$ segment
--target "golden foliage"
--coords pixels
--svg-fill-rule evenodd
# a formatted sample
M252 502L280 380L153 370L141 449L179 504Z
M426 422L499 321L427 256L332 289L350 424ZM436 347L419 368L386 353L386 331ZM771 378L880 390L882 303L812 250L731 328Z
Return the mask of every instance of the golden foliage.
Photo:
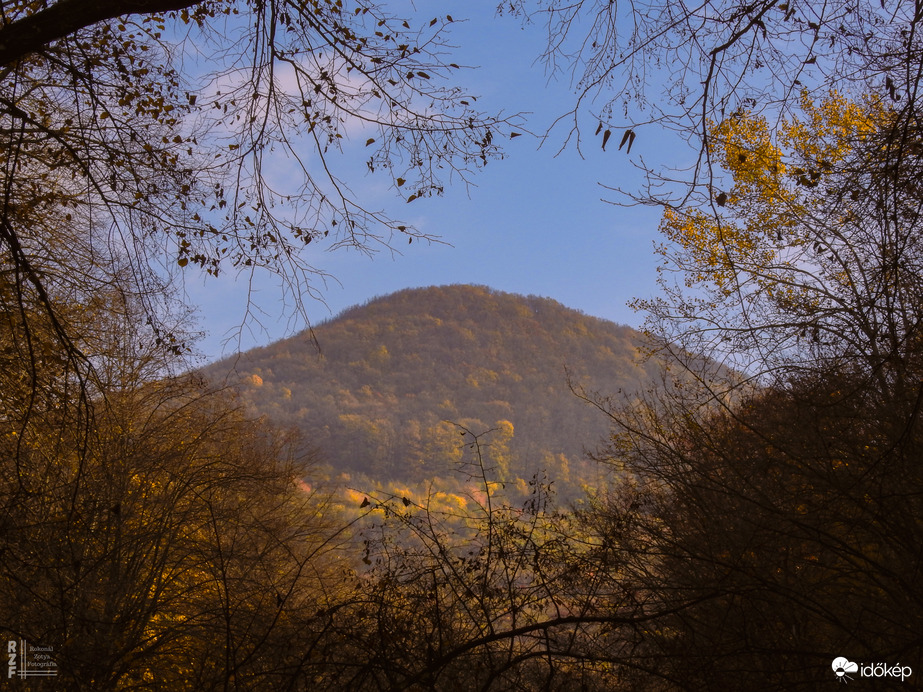
M796 340L812 330L840 334L857 328L855 315L850 326L833 325L829 315L843 315L857 307L858 284L879 279L867 266L884 257L889 233L899 232L882 221L876 208L892 203L884 198L876 180L891 170L878 164L887 158L888 138L896 128L897 114L875 97L852 99L832 90L819 103L803 92L798 114L774 126L763 117L742 111L710 127L709 154L725 173L714 178L710 204L665 209L660 228L669 241L658 249L665 261L660 270L663 283L669 273L678 270L698 298L690 302L674 291L671 302L636 302L636 306L663 316L678 305L686 322L706 322L732 340L730 325L741 319L751 335L769 323L789 325ZM869 286L865 292L875 294L881 287ZM892 170L895 188L903 184Z

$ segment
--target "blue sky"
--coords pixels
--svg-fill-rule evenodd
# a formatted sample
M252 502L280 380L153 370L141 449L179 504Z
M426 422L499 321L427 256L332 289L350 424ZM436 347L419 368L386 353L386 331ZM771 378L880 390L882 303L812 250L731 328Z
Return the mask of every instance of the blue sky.
M306 302L311 323L318 323L357 303L404 288L457 283L476 283L504 291L545 296L593 315L638 327L642 318L625 305L630 298L656 293L656 260L653 249L659 217L656 208L615 206L604 201L615 196L599 185L637 187L640 181L625 152L618 152L616 135L604 153L592 136L596 121L586 120L582 153L571 147L559 152L566 131L555 131L540 149L538 140L524 135L506 143L507 159L491 163L474 178L475 187L450 186L443 197L417 200L409 206L358 167L349 181L354 192L442 239L445 243L396 243L400 256L382 252L373 257L342 250L320 253L308 259L333 278L315 285L323 300ZM517 18L493 16L492 3L439 2L439 14L451 13L456 20L451 36L459 51L449 60L479 68L462 72L459 81L477 95L483 111L525 112L527 129L543 134L556 118L571 107L575 92L566 80L550 81L537 59L544 45L541 27L523 27ZM277 282L259 276L251 288L248 278L228 276L204 281L186 279L187 299L198 308L200 328L207 333L198 348L208 360L291 335L305 325L287 317ZM631 152L653 166L681 164L682 144L648 128L638 137ZM252 287L253 317L242 331L248 292Z

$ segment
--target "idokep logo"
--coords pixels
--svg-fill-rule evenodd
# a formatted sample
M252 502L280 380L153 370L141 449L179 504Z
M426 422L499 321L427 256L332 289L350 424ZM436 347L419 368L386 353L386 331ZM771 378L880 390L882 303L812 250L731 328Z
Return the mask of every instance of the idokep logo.
M845 683L853 679L855 674L863 678L898 678L903 682L912 675L912 669L908 666L901 666L899 663L893 666L886 663L854 663L843 657L836 657L832 663L832 668L838 680Z
M844 657L836 657L832 663L832 667L837 677L842 683L852 679L849 674L858 672L858 664L850 661Z

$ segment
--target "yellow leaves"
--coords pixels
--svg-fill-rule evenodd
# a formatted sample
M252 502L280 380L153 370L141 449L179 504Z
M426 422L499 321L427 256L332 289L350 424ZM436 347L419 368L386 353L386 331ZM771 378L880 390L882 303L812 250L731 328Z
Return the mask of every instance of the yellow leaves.
M745 113L736 115L711 128L711 150L733 178L734 185L727 199L728 206L739 207L738 214L753 215L763 209L770 212L753 221L774 224L764 230L779 230L782 212L797 216L805 211L805 189L812 189L854 150L855 146L880 127L889 117L879 100L870 97L855 103L833 91L818 105L805 93L801 95L802 117L781 121L775 141L766 119Z
M850 279L840 270L827 277L825 268L815 274L829 248L817 219L829 218L826 194L840 175L868 145L869 136L888 124L892 116L880 100L873 97L851 101L833 90L817 104L806 93L801 96L801 115L781 122L774 130L765 118L742 112L710 127L709 152L728 174L729 182L716 175L710 205L696 209L666 209L660 227L673 245L660 250L673 266L686 274L686 286L710 286L727 295L744 283L785 312L810 313L816 308L816 295L812 300L798 277L810 265L810 274L833 284L848 287Z
M381 344L370 352L367 357L369 365L376 368L383 368L387 366L391 358L390 354L385 344Z
M436 512L459 515L467 511L468 498L458 494L447 492L439 491L434 493L429 499L429 508Z
M780 130L780 142L793 149L793 153L805 164L825 161L830 165L842 162L859 142L877 130L887 118L887 112L880 100L868 96L859 102L850 101L834 90L818 106L805 91L801 97L801 105L805 118L784 122Z
M732 174L734 184L727 199L727 205L735 210L735 214L746 228L749 236L762 242L765 237L779 238L790 235L791 219L801 212L797 191L784 181L790 168L785 163L782 150L772 141L768 124L763 118L755 118L744 114L727 120L713 129L713 146L721 148L720 159L724 168Z
M785 171L781 150L772 143L768 125L764 118L752 118L746 115L741 115L724 121L712 130L713 142L724 148L721 157L723 167L733 174L735 183L736 193L731 195L732 204L748 187L763 188L771 188L777 186L779 178Z
M499 438L503 441L506 441L513 438L514 434L514 428L513 423L505 419L503 419L496 422L495 426L497 429Z
M762 247L762 234L751 228L738 226L698 211L686 213L668 208L661 224L661 232L685 251L686 259L683 263L685 269L690 270L687 279L687 285L710 282L714 282L720 290L729 291L739 266L748 264L755 260L766 261L771 260L771 252Z

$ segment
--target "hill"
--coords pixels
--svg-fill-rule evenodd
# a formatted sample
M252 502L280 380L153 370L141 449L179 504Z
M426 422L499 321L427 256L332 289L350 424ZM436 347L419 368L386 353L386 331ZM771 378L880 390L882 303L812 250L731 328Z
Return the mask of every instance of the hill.
M458 423L475 433L495 429L486 439L491 463L504 480L527 479L543 468L563 488L586 477L584 447L593 447L608 432L607 419L572 393L567 380L607 394L640 388L651 377L637 359L637 333L629 328L582 314L547 298L518 296L468 284L401 291L349 309L313 330L320 349L306 333L213 364L204 371L210 379L235 385L249 411L298 429L337 473L365 474L374 479L412 482L446 474L463 458Z

